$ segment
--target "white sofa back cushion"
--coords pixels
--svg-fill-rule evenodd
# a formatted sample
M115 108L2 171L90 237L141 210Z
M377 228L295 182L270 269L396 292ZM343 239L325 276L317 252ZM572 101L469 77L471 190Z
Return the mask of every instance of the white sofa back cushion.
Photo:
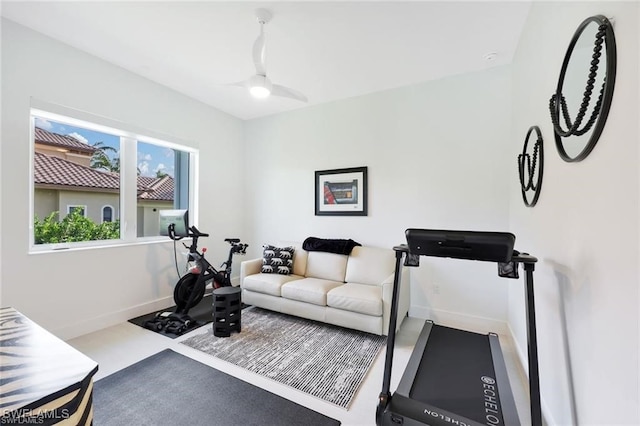
M393 273L395 268L395 258L393 250L373 247L368 247L356 246L350 254L347 266L345 281L349 283L356 283L372 285L379 285Z
M291 246L295 248L293 259L293 274L297 275L304 276L306 271L307 265L307 260L308 252L302 249L302 243L298 242L282 241L278 243L278 247L287 247Z
M348 256L344 255L322 252L313 251L308 253L307 262L306 277L318 278L340 282L345 282L345 274Z

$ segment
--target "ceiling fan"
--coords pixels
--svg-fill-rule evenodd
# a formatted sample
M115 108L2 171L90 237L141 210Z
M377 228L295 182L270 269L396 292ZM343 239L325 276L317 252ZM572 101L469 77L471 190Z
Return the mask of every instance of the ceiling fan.
M256 68L256 74L244 81L234 83L231 85L243 87L249 90L250 94L256 98L265 98L271 95L291 98L299 101L306 102L308 101L307 97L299 91L283 86L277 84L273 84L270 79L266 76L266 45L265 40L264 27L272 18L271 12L265 9L256 9L256 16L257 20L260 25L260 34L254 43L253 48L253 61Z

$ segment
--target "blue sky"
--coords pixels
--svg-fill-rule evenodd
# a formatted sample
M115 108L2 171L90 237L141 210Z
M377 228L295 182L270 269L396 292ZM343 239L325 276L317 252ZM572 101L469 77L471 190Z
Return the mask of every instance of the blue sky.
M101 142L105 145L115 148L117 152L106 151L106 154L112 159L119 155L119 145L120 141L118 136L60 123L53 121L40 118L36 118L36 126L54 133L72 136L82 142L92 145ZM174 175L174 153L172 149L161 147L155 145L142 142L138 142L137 155L137 166L142 176L151 176L155 177L158 170L168 174L173 177Z

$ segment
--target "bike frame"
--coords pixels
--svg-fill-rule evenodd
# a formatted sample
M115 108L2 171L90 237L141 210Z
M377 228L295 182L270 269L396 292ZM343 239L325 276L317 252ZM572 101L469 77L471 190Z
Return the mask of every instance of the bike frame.
M201 232L194 226L188 228L188 237L192 238L190 247L183 243L184 247L189 249L187 261L195 263L195 268L180 277L174 288L174 298L176 305L174 312L158 312L154 319L145 322L144 327L158 332L162 331L179 335L193 327L196 322L188 314L190 309L202 300L208 282L213 281L213 288L231 286L232 259L234 254L245 254L248 245L242 243L236 238L224 240L231 245L227 261L221 264L219 271L204 257L206 249L199 253L197 245L199 237L208 237L208 234ZM168 227L168 235L174 242L174 255L175 253L175 242L185 237L175 235L175 225L171 223Z
M190 227L192 241L189 247L188 261L195 261L198 268L198 276L194 285L193 289L190 293L184 308L179 309L180 313L187 313L195 298L199 294L204 291L208 282L214 280L214 288L231 286L231 277L233 255L236 253L243 253L248 245L239 243L239 240L224 240L231 244L227 261L221 264L221 269L223 266L225 270L219 271L209 262L205 258L203 253L198 252L197 248L199 236L209 236L200 232L194 227ZM173 233L169 231L171 237ZM188 245L182 244L186 247Z
M199 274L206 277L213 276L213 278L204 279L205 282L215 278L217 276L218 279L223 278L222 282L220 282L220 286L231 286L230 277L232 266L233 255L241 250L237 250L237 246L233 244L231 245L227 261L223 262L220 268L224 268L222 272L217 270L211 263L206 260L203 253L198 252L197 247L198 239L199 235L194 235L192 238L192 243L189 247L189 260L194 261L199 269Z

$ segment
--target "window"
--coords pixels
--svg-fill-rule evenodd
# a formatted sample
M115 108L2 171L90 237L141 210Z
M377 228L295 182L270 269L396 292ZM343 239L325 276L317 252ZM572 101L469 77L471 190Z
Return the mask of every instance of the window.
M107 205L119 207L121 195L120 191L119 162L121 151L121 138L112 132L92 128L90 123L74 123L67 121L62 116L60 120L33 114L33 121L33 235L32 244L37 245L72 243L97 240L120 240L120 227L117 221L104 226L102 206Z
M108 205L107 206L103 206L102 211L102 222L113 222L113 207Z
M137 141L137 168L139 179L139 195L137 199L137 235L140 237L155 236L159 235L159 211L167 209L189 209L189 153L157 142L153 143Z
M54 249L59 245L94 246L137 241L141 238L154 240L159 236L158 210L179 208L190 209L190 217L194 222L195 202L194 197L195 167L198 152L192 148L149 135L148 133L123 129L124 125L83 113L77 115L89 116L89 120L79 118L61 114L33 108L31 112L32 126L32 212L33 222L30 245L33 250ZM133 225L121 230L120 221Z
M73 214L76 213L82 217L86 217L87 215L87 206L85 205L68 205L67 208L67 215Z

